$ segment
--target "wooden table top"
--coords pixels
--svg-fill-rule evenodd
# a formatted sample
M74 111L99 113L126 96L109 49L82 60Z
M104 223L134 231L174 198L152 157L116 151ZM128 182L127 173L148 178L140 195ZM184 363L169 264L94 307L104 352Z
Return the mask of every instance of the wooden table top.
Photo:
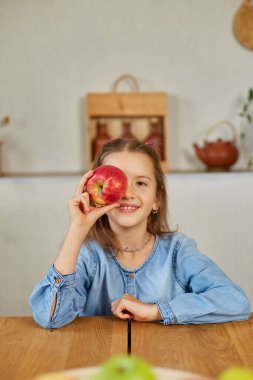
M188 371L201 374L209 377L216 378L221 372L227 368L235 366L245 366L253 369L253 313L248 321L236 322L231 322L215 324L161 326L155 323L146 324L138 322L132 322L132 345L131 350L132 354L141 356L154 366L166 367Z
M111 317L80 317L70 324L60 329L54 330L44 330L35 323L31 317L0 317L0 380L30 380L42 373L74 368L93 366L99 365L110 357L120 353L127 353L128 347L128 329L127 322ZM142 323L133 321L131 325L131 354L141 356L154 366L171 368L198 373L214 378L225 369L232 366L245 366L253 369L253 313L249 321L199 325L177 325L165 326L159 323Z
M106 360L110 357L119 353L125 353L127 348L127 326L126 322L112 317L82 317L78 318L72 323L60 329L46 330L37 325L31 317L2 317L0 320L0 380L29 380L42 373L89 366L95 366Z

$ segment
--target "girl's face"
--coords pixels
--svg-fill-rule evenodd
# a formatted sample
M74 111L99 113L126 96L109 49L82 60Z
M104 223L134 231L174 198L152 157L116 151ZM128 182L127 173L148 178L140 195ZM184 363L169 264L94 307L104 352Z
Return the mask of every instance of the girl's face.
M125 196L119 201L120 207L113 209L107 214L111 228L114 231L121 227L135 227L139 225L147 226L147 220L149 215L153 209L157 209L159 205L156 196L156 185L157 187L153 164L150 158L145 153L123 151L125 152L112 153L103 160L103 164L115 166L119 168L127 175L128 185Z

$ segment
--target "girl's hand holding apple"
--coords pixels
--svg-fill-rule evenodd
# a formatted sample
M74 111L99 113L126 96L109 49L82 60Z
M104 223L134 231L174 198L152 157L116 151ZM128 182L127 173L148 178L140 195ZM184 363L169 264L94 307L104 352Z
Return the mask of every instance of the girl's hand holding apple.
M89 178L93 176L94 172L92 169L82 177L76 189L75 196L68 201L70 217L71 219L70 227L59 255L55 261L54 265L57 271L62 275L72 273L75 271L77 259L79 254L80 248L88 233L93 224L104 214L114 208L119 206L119 204L115 203L101 207L93 207L90 203L89 195L86 191L86 184ZM51 316L55 309L56 300L55 298L51 311Z
M76 189L75 195L68 202L71 221L72 226L84 228L89 230L96 221L101 216L112 209L119 206L118 202L100 207L93 207L90 203L90 198L88 192L84 191L87 182L89 178L93 176L94 171L92 170L84 175L81 179Z

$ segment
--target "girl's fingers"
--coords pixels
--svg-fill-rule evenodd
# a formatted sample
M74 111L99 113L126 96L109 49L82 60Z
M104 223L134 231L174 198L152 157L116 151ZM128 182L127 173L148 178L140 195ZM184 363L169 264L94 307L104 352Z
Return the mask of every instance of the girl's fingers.
M115 203L108 205L96 208L98 209L104 212L102 213L104 214L108 212L114 208L116 208L120 206L120 204L116 202L117 203Z
M90 211L89 197L87 193L83 193L70 199L69 203L70 207L79 207L81 203L82 207L82 211L86 214Z
M74 208L79 207L80 211L87 215L88 213L90 216L91 220L95 221L103 215L112 209L116 207L119 207L119 203L115 203L110 205L99 207L94 207L90 205L90 200L89 196L87 192L82 193L75 196L69 200L69 206L70 208Z
M122 298L116 300L111 303L111 309L114 314L117 315L121 312L123 311L121 310L126 310L124 299L124 295Z
M139 301L134 297L128 294L124 294L121 298L116 300L111 303L111 310L113 314L117 317L122 319L126 319L130 318L135 319L135 311L137 311Z
M84 191L85 184L87 181L87 179L93 175L93 170L91 170L84 174L84 175L81 179L78 185L77 186L75 194L76 195L82 194Z
M89 206L89 210L90 210L87 216L89 216L89 220L91 220L93 224L94 223L102 216L112 209L112 208L117 207L120 205L118 204L114 204L112 205L100 207L97 207Z
M81 204L82 202L83 207L83 211L85 214L89 213L90 210L89 197L87 193L83 193L82 195L81 193L80 200Z
M119 301L114 301L111 305L111 310L113 314L119 318L123 319L134 318L134 315L128 310L127 310L126 306L122 305L121 304L121 300L117 300Z
M125 312L122 312L118 315L114 315L120 318L121 319L125 320L130 318L134 319L133 316L133 314L127 312L127 311L123 311Z
M119 301L120 300L115 300L117 301L113 301L111 304L111 310L113 314L114 314L117 307L117 305Z

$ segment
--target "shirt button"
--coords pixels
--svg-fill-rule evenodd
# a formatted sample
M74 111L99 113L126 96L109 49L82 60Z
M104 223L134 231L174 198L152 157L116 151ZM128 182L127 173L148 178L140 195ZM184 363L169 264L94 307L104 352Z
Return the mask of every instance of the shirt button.
M129 273L128 276L130 278L134 278L135 276L135 274L133 273Z
M62 280L58 277L55 277L55 282L59 284L61 281Z

